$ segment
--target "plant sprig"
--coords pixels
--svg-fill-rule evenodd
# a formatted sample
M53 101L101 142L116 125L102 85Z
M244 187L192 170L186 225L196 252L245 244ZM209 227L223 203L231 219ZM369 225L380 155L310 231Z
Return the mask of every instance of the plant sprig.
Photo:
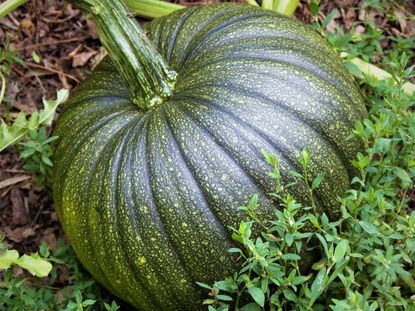
M28 271L32 274L38 277L45 277L49 274L52 269L52 265L47 259L40 256L36 253L29 255L23 254L25 255L20 256L16 250L12 249L11 250L6 248L3 242L3 238L0 236L0 270L5 270L9 269L12 265L16 265Z
M20 112L12 124L8 126L3 120L0 129L0 152L9 146L15 143L19 140L31 130L34 130L41 126L48 126L52 123L54 114L56 110L57 106L65 102L69 95L69 91L65 89L62 89L57 92L57 96L56 100L43 100L44 105L44 109L40 111L36 111L27 119L24 113Z

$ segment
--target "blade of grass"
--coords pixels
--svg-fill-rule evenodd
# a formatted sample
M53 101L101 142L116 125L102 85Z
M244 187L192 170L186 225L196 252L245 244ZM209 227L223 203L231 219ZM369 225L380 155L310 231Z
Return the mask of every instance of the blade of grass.
M357 57L353 57L345 60L355 65L361 71L363 75L380 80L384 80L392 78L392 75L386 71ZM413 95L415 91L415 84L407 82L402 87L403 92L409 96ZM345 59L350 55L344 52L340 56ZM360 79L363 77L353 72L352 73L354 76Z
M173 3L163 1L153 0L124 0L124 2L127 6L130 12L138 16L145 18L152 19L167 15L175 11L186 7L184 6Z
M18 7L22 5L28 1L29 0L8 0L1 4L0 5L0 18L4 17L6 15Z
M0 98L0 105L3 101L6 89L6 79L1 71L0 72L1 83Z
M291 16L293 15L299 3L299 0L278 0L280 1L276 1L274 8L273 7L274 11L275 11L284 15Z
M262 8L264 9L273 10L274 6L274 3L280 1L278 0L262 0Z
M247 3L254 6L259 6L259 4L255 1L257 0L246 0L246 4Z

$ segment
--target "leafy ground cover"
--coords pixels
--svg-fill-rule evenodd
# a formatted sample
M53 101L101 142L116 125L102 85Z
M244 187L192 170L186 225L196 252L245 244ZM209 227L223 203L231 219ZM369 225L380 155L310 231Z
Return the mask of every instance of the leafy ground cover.
M312 205L306 214L299 214L299 205L289 196L289 189L276 188L275 194L283 199L284 209L276 213L274 223L258 224L255 215L256 202L255 197L240 211L247 214L247 220L233 231L240 247L231 251L238 252L246 263L240 272L214 284L206 285L206 303L210 309L225 310L236 303L245 310L257 310L263 307L273 310L307 309L360 310L415 310L415 270L413 261L415 257L415 141L414 97L410 98L400 90L405 80L412 80L415 49L415 10L410 1L348 1L302 2L295 15L321 33L338 51L347 53L349 59L355 55L394 74L390 81L360 80L362 91L366 96L370 115L363 123L357 124L354 133L365 141L365 147L353 163L359 173L354 179L352 188L340 201L343 215L339 221L331 222L323 215L314 217ZM0 154L0 234L5 237L0 246L1 264L13 266L0 274L0 310L112 310L128 308L97 285L80 266L65 239L52 206L49 175L51 165L50 130L45 127L27 132L25 140ZM36 109L41 109L41 96L53 97L57 89L75 87L102 56L93 27L76 9L59 1L46 0L29 3L0 21L0 36L3 40L0 55L0 71L7 81L7 91L2 97L1 116L7 123L21 112L28 116ZM299 245L313 238L313 247L321 256L309 274L301 272ZM37 273L28 262L47 260L53 265L46 279L31 275ZM320 181L309 180L306 172L310 153L306 151L298 157L304 169L295 176L308 179L311 193ZM250 226L262 226L266 233L255 241L250 235ZM278 159L266 154L274 169L273 175L278 185ZM355 65L346 62L349 70L357 76L362 75ZM301 230L305 222L311 222L315 229L309 232ZM12 250L21 255L39 252L23 262ZM184 5L193 5L197 3L180 3ZM4 253L10 260L6 263Z

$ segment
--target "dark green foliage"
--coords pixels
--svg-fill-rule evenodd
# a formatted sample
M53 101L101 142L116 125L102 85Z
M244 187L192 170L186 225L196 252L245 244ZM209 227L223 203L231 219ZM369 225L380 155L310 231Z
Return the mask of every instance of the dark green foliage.
M48 277L44 278L29 277L25 275L17 277L13 277L13 269L8 269L2 272L2 282L0 288L0 310L21 311L29 310L32 311L78 311L86 310L107 311L116 311L118 307L116 302L102 296L104 292L91 277L88 273L83 270L71 247L58 240L58 248L52 255L46 244L42 243L39 248L39 253L42 258L45 258L53 264L53 268ZM71 276L70 281L65 280L66 284L60 284L59 273L65 273L66 268ZM4 252L4 246L1 246L0 252ZM62 271L59 268L65 266Z
M59 137L55 136L47 137L46 128L42 127L38 130L33 130L29 131L27 137L24 141L19 143L19 150L20 156L23 160L24 164L23 168L34 176L36 176L36 181L38 185L44 188L51 188L51 170L53 165L51 158L53 151L50 145L50 143L54 141Z

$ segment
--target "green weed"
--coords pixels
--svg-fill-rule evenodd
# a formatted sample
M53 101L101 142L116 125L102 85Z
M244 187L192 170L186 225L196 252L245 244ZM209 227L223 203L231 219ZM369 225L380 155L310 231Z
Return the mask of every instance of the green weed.
M36 176L37 185L43 188L51 188L51 172L53 165L51 159L53 152L50 143L56 140L58 136L47 137L46 128L42 127L38 130L33 130L29 131L26 139L19 143L19 150L20 158L23 159L24 164L23 168L28 172L34 176Z
M64 311L102 310L111 311L115 311L119 308L118 304L114 301L109 300L110 295L106 294L88 273L83 270L71 247L61 241L58 241L58 247L56 251L51 254L46 243L41 243L39 250L39 254L26 255L20 256L28 263L24 264L17 259L18 255L15 250L8 250L4 244L0 244L0 269L3 269L3 277L0 283L0 310L30 310L41 311L45 310ZM22 275L15 278L10 264L16 264L28 270L33 276ZM66 270L72 276L62 284L59 274ZM13 258L13 262L8 261L7 258ZM61 266L64 270L60 270ZM53 266L48 263L53 263Z
M363 140L364 148L352 163L359 173L352 181L352 187L340 200L341 218L331 222L326 215L316 213L315 204L303 207L291 197L289 186L282 190L279 180L278 159L271 155L264 154L273 169L271 174L277 185L274 194L282 204L275 212L275 219L268 223L261 223L256 216L258 204L257 196L253 196L248 205L240 208L248 217L238 228L231 228L233 238L241 247L228 250L240 255L243 264L242 269L231 276L212 285L197 283L209 291L209 297L204 302L210 310L336 310L415 310L415 212L409 208L409 190L414 189L415 171L415 93L411 98L402 91L403 84L414 77L413 68L408 65L414 54L413 38L394 37L389 50L384 51L379 45L384 33L370 20L364 21L365 32L358 36L343 31L339 26L334 34L324 29L335 15L330 13L321 24L315 24L314 28L326 36L334 48L369 61L375 61L386 66L392 74L392 78L387 80L364 79L361 85L368 101L369 117L362 122L358 122L352 135ZM306 181L309 152L305 150L299 159L303 171L293 175ZM320 259L305 271L301 269L310 253L315 251ZM364 6L384 10L388 7L386 1L365 1ZM309 185L310 198L313 203L312 192L325 176L319 175ZM251 228L258 225L264 230L259 237L254 237ZM315 1L310 10L315 14L320 13ZM360 70L350 65L349 70Z

